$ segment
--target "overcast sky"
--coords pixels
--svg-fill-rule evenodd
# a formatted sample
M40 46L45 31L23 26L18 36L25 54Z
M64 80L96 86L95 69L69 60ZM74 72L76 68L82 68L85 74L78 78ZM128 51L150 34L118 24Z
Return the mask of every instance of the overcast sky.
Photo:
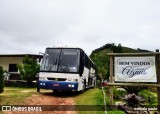
M44 52L46 47L59 46L79 47L85 50L88 55L95 49L107 43L113 43L117 44L121 43L122 46L130 47L135 49L139 48L148 50L155 51L155 49L160 49L160 0L0 0L0 54L22 54L24 53L37 54L40 52Z

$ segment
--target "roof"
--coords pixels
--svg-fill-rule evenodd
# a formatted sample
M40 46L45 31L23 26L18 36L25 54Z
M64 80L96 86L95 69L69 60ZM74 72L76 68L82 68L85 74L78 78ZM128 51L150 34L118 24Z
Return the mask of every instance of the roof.
M42 57L40 58L44 57L42 55L32 54L0 54L0 57L25 57L27 55L30 57L35 57L37 58Z

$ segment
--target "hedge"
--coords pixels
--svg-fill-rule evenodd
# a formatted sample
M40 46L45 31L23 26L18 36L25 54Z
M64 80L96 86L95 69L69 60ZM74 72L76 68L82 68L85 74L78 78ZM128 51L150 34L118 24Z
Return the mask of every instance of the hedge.
M2 66L0 66L0 92L1 94L4 90L4 79L3 75L4 71Z

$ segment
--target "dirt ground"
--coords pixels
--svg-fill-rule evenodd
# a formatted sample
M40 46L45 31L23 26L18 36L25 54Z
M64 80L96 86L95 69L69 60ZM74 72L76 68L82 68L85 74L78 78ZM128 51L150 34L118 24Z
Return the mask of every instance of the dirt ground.
M51 107L53 106L57 107L62 106L62 107L67 105L68 106L73 105L74 108L74 98L73 98L76 94L77 93L73 93L69 92L71 93L63 92L58 93L46 92L40 92L42 93L32 95L32 96L26 99L24 104L27 106L28 105L32 106L36 105L37 106L38 104L40 108L42 105L42 111L34 112L35 111L25 112L6 112L3 114L76 114L76 110L75 112L73 108L73 111L63 111L65 110L61 111L61 110L56 111ZM50 108L46 111L43 111L44 107ZM52 110L53 111L48 111L48 110Z

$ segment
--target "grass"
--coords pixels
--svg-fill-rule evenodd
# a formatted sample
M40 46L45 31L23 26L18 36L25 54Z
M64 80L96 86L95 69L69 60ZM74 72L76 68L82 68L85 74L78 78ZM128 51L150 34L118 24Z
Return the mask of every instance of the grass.
M0 94L0 105L23 105L24 102L26 98L34 94L38 94L36 93L36 89L34 88L26 88L12 87L5 87L4 90L4 92Z
M101 90L97 88L91 88L93 89L89 89L87 90L83 93L75 97L75 101L76 105L88 105L85 107L89 108L91 106L93 109L95 105L95 108L97 107L96 105L103 105L103 95ZM104 113L103 109L102 111L79 111L78 114L104 114Z
M99 107L101 108L99 109L98 105L103 106L103 94L101 89L97 88L93 88L85 91L84 93L80 94L76 94L76 96L72 96L75 102L75 105L80 105L84 106L87 105L89 106L85 108L91 107L89 108L94 108L95 105L96 110L98 106L98 110L92 111L77 111L77 114L91 114L89 113L96 114L105 114L104 109L103 107ZM30 88L14 87L5 87L4 90L4 92L0 94L0 105L24 105L26 98L32 96L32 95L36 95L40 94L36 92L36 88ZM111 111L111 110L106 113L110 114L125 114L121 111ZM107 95L106 100L108 106L109 100L109 96ZM44 91L46 91L45 89ZM98 111L99 110L101 111Z
M158 95L154 92L152 92L146 89L143 90L138 93L138 94L145 99L145 105L158 105L157 96Z
M96 105L94 104L98 105L102 105L103 103L103 95L101 90L97 88L91 88L93 89L89 89L85 91L85 92L78 96L76 96L75 103L76 101L77 105Z
M93 89L89 89L84 92L84 93L79 95L75 97L75 101L76 105L88 105L88 107L91 106L95 105L96 107L94 108L97 108L98 105L102 105L100 106L104 105L103 96L102 90L98 88L91 88ZM104 109L104 108L100 111L79 111L78 114L105 114ZM107 111L108 114L125 114L124 112L120 111ZM107 94L106 98L106 102L108 106L109 101L109 97Z

